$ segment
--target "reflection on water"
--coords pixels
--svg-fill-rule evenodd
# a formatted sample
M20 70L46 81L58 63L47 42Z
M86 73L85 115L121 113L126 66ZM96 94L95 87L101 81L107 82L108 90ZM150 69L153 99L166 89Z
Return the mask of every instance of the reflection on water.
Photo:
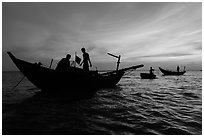
M183 76L165 76L158 75L158 79L150 80L144 79L140 79L138 71L123 77L117 86L117 87L110 89L101 89L91 96L84 97L70 97L69 94L64 95L50 94L43 93L29 82L25 79L17 88L14 92L10 90L22 77L19 73L3 73L3 99L3 134L127 134L194 134L202 134L202 72L196 71L188 72Z

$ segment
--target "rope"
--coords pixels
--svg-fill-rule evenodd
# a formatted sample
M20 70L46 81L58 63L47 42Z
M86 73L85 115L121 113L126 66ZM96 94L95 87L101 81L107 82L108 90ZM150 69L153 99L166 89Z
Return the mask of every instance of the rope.
M12 89L13 90L22 82L25 77L25 74L22 78Z

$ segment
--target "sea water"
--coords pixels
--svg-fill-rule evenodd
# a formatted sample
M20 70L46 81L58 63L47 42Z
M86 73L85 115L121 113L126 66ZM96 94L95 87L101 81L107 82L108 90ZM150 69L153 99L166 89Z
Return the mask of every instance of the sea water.
M148 79L141 79L139 75L142 71L135 71L124 76L115 88L103 89L98 90L96 93L89 97L73 99L74 98L69 97L69 94L61 96L56 94L52 95L45 95L25 78L23 80L15 89L11 89L19 82L23 76L20 72L2 72L2 134L7 135L13 134L18 135L24 134L29 135L58 135L62 134L66 135L73 134L80 134L85 135L89 134L102 135L110 134L123 135L139 134L146 135L152 134L179 135L185 135L189 134L198 135L202 135L202 71L188 71L182 76L162 76L160 72L156 70L157 79L150 80Z

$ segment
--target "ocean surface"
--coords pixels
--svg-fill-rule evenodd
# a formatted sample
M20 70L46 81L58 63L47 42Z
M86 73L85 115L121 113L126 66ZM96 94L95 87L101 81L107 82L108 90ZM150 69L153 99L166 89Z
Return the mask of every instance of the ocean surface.
M22 79L23 75L19 72L2 72L2 135L59 135L68 135L72 134L83 135L87 135L91 134L96 135L104 135L108 134L121 135L153 135L157 134L162 135L202 135L202 71L187 71L184 76L162 76L160 72L156 70L157 79L151 80L140 79L140 75L141 71L135 71L123 77L115 88L105 89L98 90L96 93L88 97L76 98L72 98L68 96L62 96L54 94L44 94L25 78L15 89L11 89Z

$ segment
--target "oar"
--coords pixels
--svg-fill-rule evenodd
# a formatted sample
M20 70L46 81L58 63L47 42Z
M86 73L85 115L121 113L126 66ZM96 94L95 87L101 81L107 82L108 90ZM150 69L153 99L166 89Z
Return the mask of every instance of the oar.
M128 70L135 69L145 66L142 64L140 65L138 65L126 68L115 71L113 71L100 74L102 75L106 75L111 74L117 72L122 72L123 70L123 72Z
M13 90L22 82L25 77L25 74L22 78L12 89Z

